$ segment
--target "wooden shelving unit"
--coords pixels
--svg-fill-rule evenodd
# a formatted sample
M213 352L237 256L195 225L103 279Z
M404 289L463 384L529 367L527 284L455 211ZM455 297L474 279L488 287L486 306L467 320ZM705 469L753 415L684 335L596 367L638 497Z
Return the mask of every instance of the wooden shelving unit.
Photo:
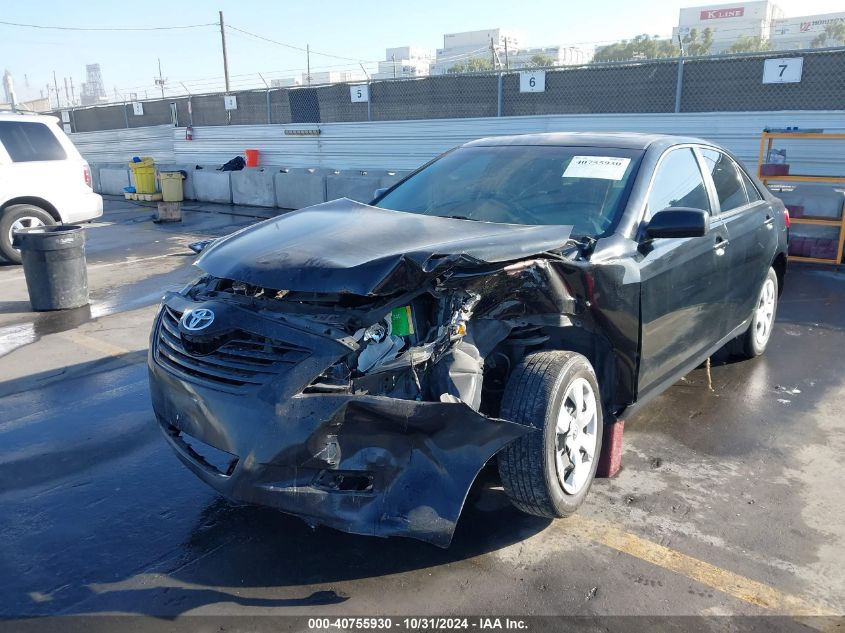
M762 132L758 160L758 177L767 186L770 181L784 182L829 183L845 183L845 176L836 177L832 176L807 175L763 176L760 173L762 165L772 149L774 139L809 140L822 140L845 141L845 134L808 133L794 132ZM843 251L845 247L845 212L842 212L839 219L806 217L796 218L790 218L791 224L797 224L835 227L839 229L837 253L835 259L819 258L800 256L789 256L788 260L837 265L842 261Z

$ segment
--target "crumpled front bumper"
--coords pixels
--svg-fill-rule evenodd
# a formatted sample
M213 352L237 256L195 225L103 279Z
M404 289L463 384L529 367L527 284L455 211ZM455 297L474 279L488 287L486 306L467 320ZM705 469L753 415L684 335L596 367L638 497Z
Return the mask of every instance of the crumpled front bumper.
M167 440L184 463L206 483L230 499L275 507L310 522L354 533L378 536L409 536L447 548L469 489L483 465L509 442L533 430L528 426L484 416L463 403L425 402L384 397L337 394L302 394L300 390L330 364L336 352L333 341L302 333L294 342L312 351L311 361L289 369L286 374L307 373L303 376L282 375L247 393L231 393L175 372L156 361L156 324L148 362L153 408ZM202 443L231 455L233 466L218 469L202 458ZM296 334L287 327L274 324L277 336L287 341Z

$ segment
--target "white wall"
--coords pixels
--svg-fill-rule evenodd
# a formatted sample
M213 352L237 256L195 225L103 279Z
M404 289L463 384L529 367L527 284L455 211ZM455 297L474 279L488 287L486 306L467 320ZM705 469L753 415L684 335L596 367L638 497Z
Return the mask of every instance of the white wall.
M442 152L466 141L486 136L561 131L626 131L679 134L700 137L724 145L750 165L757 161L760 132L765 128L796 126L845 133L845 114L841 111L795 111L787 112L647 114L558 115L515 117L376 122L279 125L244 125L194 128L194 141L185 141L185 129L163 126L147 129L156 139L165 128L170 139L169 148L152 139L147 145L138 137L143 129L106 131L70 135L89 162L123 162L132 156L146 153L161 161L165 160L185 164L222 164L247 148L259 148L262 164L291 167L324 167L338 169L413 169ZM840 143L781 144L787 148L789 163L799 164L802 172L832 175L845 173L845 154ZM285 129L319 129L320 136L293 136L284 134ZM133 132L132 139L125 138L125 132Z

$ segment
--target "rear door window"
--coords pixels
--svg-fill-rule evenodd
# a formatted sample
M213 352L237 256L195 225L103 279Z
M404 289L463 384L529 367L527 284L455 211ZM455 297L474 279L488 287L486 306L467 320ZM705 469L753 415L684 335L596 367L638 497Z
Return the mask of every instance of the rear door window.
M682 148L669 151L664 157L657 169L648 199L648 219L661 210L672 207L685 207L704 210L710 213L711 209L702 174L694 154L691 148Z
M13 162L24 162L62 160L67 158L65 151L54 134L44 123L35 122L0 121L0 140Z
M739 171L745 187L748 198L750 203L756 202L763 199L757 188L753 183L750 178L744 170L740 167Z
M731 158L721 152L706 148L700 148L701 154L714 182L722 213L728 212L734 209L749 204L745 186L740 176L740 170Z

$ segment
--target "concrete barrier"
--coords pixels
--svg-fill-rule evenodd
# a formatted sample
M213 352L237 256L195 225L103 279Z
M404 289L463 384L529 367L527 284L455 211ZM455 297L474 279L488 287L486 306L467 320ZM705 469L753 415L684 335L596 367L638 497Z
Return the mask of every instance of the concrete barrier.
M278 168L259 168L246 168L240 171L231 171L231 182L232 200L234 204L263 207L273 207L277 204L274 185L274 177L277 172Z
M322 170L314 169L291 169L285 172L277 172L274 177L275 184L276 206L287 209L297 209L321 203L326 201L326 175Z
M130 186L130 176L128 168L110 167L103 167L99 169L100 193L110 195L124 195L124 188Z
M232 196L230 175L232 172L226 172L209 169L195 170L192 173L193 184L195 193L195 199L201 201L228 204L232 204Z
M381 187L379 175L372 175L371 172L353 171L339 174L331 173L327 175L326 180L327 199L332 200L344 197L368 204L373 198L374 191Z
M91 176L91 183L93 191L97 193L102 193L99 173L101 166L96 163L89 163L89 169Z

